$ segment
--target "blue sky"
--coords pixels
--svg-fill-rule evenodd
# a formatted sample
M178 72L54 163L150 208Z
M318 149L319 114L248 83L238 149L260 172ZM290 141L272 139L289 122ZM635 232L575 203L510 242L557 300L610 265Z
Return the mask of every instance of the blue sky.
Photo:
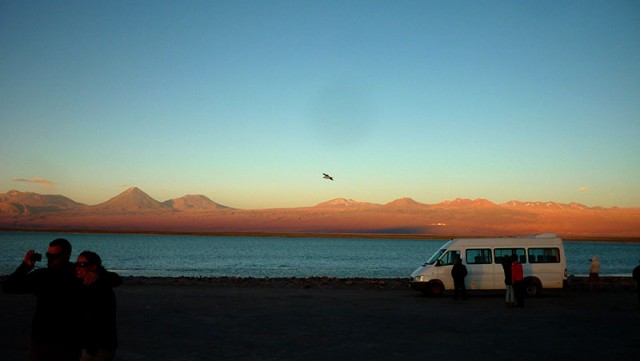
M308 206L339 197L383 204L405 196L427 204L455 198L485 198L500 204L510 200L576 202L592 206L640 207L640 1L89 1L29 2L1 0L0 11L0 193L13 189L48 194L62 194L85 204L99 204L134 185L161 201L189 194L203 194L217 202L237 208L268 208ZM336 177L333 182L321 178L324 171Z

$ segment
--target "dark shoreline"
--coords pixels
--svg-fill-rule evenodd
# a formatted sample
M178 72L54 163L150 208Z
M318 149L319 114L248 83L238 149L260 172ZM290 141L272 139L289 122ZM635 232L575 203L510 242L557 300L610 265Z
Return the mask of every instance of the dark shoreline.
M316 289L395 290L409 290L409 278L362 278L358 277L342 278L321 276L307 277L279 277L275 278L233 277L156 277L130 276L124 278L125 284L135 286L147 285L166 286L200 286L230 288L291 288ZM600 276L603 292L636 290L636 283L632 277L612 276ZM569 277L565 290L572 291L589 291L588 277ZM503 292L499 290L495 292Z
M369 278L359 277L343 278L324 276L302 277L278 277L272 278L266 277L262 278L252 277L188 277L184 276L168 277L125 276L123 280L125 285L134 286L185 286L227 288L248 288L317 289L340 290L350 289L355 290L410 290L408 278ZM614 276L601 276L602 292L632 291L636 289L636 283L632 277ZM567 285L563 290L568 291L589 291L588 277L574 276L568 278ZM0 285L4 282L8 275L0 275ZM547 290L553 292L560 290ZM494 292L502 292L500 289Z
M325 233L303 232L218 232L166 231L142 230L102 230L80 229L21 229L0 227L0 231L7 232L16 232L25 233L29 232L40 233L63 233L96 234L168 235L189 236L215 236L238 237L275 237L298 238L360 238L383 239L413 239L436 240L459 238L491 238L495 236L477 235L440 235L418 234L399 234L391 233L387 234L377 233ZM564 241L597 242L636 243L640 243L640 237L591 236L565 236L559 235ZM510 236L496 236L499 237L512 237Z

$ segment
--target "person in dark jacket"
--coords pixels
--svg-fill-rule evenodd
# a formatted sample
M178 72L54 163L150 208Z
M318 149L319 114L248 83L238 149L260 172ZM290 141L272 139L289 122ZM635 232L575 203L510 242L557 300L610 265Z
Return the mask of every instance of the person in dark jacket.
M75 266L76 274L82 285L78 296L80 316L79 322L92 331L79 334L80 361L108 361L113 360L117 346L116 311L116 298L112 288L122 284L122 279L117 273L107 271L103 266L101 258L95 252L85 251L78 256Z
M77 325L77 297L80 284L76 278L73 264L69 262L71 251L71 245L68 240L60 238L50 242L46 255L47 261L47 268L39 268L34 270L39 255L33 250L27 251L21 264L5 281L2 286L3 292L17 294L33 293L36 297L36 309L32 322L31 337L29 345L30 360L63 361L78 360L75 332Z
M454 281L454 299L458 300L460 296L466 301L466 295L465 278L468 273L466 267L462 263L461 257L456 257L451 272L452 277Z
M512 279L512 274L511 267L512 263L511 260L511 256L506 255L502 257L501 262L505 276L505 280L504 280L506 292L505 295L506 306L511 307L515 306L515 297Z

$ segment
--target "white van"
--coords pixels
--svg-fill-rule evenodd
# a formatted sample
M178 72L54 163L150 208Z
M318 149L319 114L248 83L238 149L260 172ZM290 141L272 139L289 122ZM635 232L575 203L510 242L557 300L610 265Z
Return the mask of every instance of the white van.
M414 271L411 275L410 285L412 289L431 295L441 296L444 291L453 289L453 282L451 271L455 257L461 257L468 271L465 281L466 289L471 290L496 290L505 289L504 278L504 271L501 263L502 257L516 255L523 268L526 285L526 292L528 296L537 296L543 288L562 288L566 284L567 276L566 259L562 240L553 233L546 233L527 237L456 239L450 240L437 250L425 264Z

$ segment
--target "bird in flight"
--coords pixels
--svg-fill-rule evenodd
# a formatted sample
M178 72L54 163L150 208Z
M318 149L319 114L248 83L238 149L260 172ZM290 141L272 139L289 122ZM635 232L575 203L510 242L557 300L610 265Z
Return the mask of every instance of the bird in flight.
M333 177L332 177L329 175L325 173L323 173L323 177L324 179L328 179L332 181L333 181Z

